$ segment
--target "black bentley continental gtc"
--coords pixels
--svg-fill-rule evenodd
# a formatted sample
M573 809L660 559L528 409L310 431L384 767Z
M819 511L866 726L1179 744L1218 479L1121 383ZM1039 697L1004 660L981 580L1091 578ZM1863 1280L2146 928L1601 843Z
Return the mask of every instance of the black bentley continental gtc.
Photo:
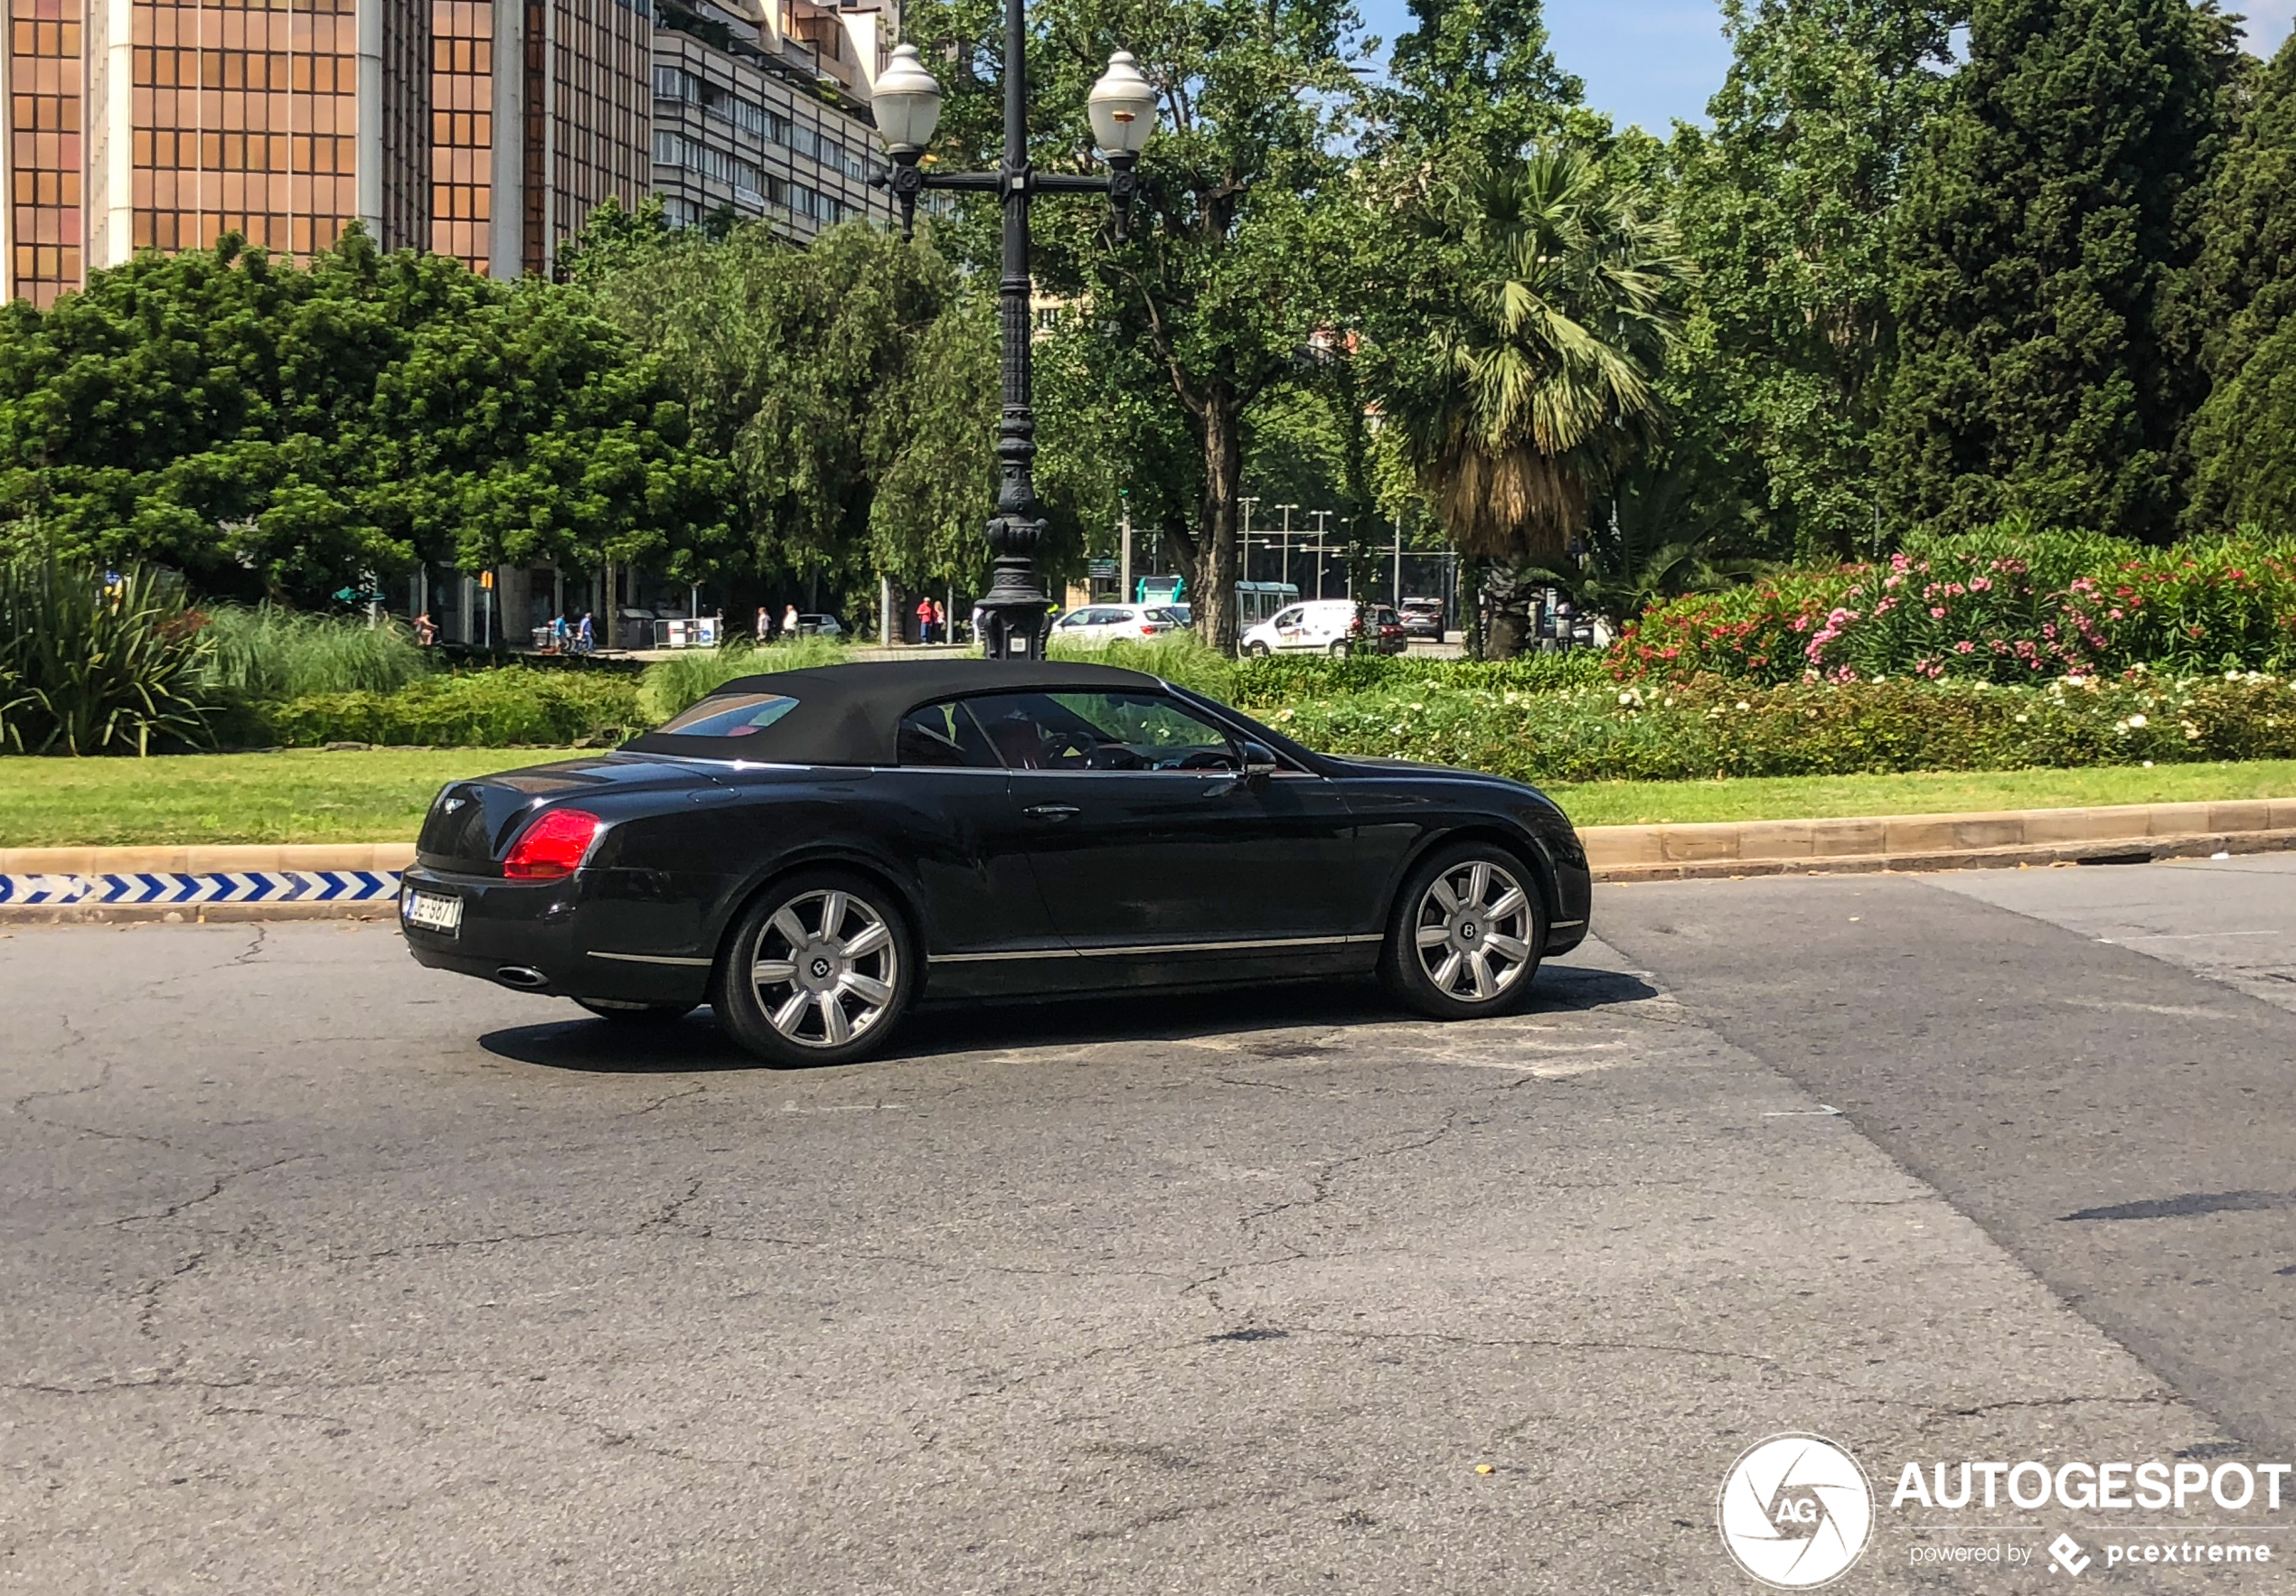
M403 933L418 962L572 1000L608 1019L640 1022L681 1015L705 1000L743 1047L778 1066L851 1061L880 1047L912 1003L1380 973L1401 1001L1438 1019L1494 1016L1524 1001L1541 957L1574 948L1586 933L1591 885L1580 840L1557 806L1532 788L1496 777L1417 765L1321 756L1216 702L1152 676L1101 665L948 660L805 669L737 680L618 751L448 785L430 809L400 897Z

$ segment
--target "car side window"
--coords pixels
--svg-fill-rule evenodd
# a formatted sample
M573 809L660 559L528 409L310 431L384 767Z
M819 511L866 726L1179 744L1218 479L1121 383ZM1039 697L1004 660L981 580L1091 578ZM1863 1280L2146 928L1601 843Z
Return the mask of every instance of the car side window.
M1153 692L1049 692L999 695L968 700L989 741L1008 767L1018 770L1158 772L1184 773L1240 769L1239 755L1227 731L1172 699Z
M899 763L903 766L999 769L1002 763L970 710L960 700L927 705L910 712L899 724L897 742Z
M1272 624L1279 628L1288 628L1297 626L1301 622L1303 611L1297 608L1285 610L1274 618Z

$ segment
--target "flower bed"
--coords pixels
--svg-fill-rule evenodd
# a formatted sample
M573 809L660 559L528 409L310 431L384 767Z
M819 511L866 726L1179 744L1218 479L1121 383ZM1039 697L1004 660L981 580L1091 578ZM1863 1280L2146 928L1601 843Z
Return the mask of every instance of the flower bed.
M1842 683L1909 675L1938 680L2030 682L2065 674L2117 673L2137 665L2165 673L2296 670L2296 539L2211 538L2157 551L2104 538L1995 532L1915 541L1887 562L1816 572L1793 572L1720 594L1697 596L1653 608L1623 633L1610 659L1619 681L1687 681L1705 673L1768 683L1816 680Z
M1312 746L1333 753L1409 758L1544 783L2094 766L2161 762L2296 757L2296 682L2254 672L2171 681L2139 672L2128 679L2065 678L2037 687L1913 680L1761 686L1706 676L1691 682L1529 692L1435 688L1300 701L1267 716L1272 724Z

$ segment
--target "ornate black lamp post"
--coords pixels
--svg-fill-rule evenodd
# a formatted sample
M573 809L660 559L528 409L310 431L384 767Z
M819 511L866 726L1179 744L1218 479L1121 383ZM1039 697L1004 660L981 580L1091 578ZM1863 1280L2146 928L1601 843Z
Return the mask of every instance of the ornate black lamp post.
M877 124L894 164L889 182L900 207L904 236L911 231L917 197L926 188L996 192L1002 196L1002 238L1000 306L1002 410L998 445L1001 486L986 534L994 562L992 587L983 599L984 653L993 658L1041 658L1049 604L1033 559L1044 530L1032 483L1033 438L1031 356L1030 201L1036 192L1106 192L1113 202L1116 239L1123 239L1139 183L1135 162L1155 122L1154 94L1129 53L1117 52L1090 93L1089 108L1095 139L1112 168L1106 175L1038 174L1030 167L1027 141L1024 0L1006 0L1003 160L994 173L927 173L918 164L937 124L943 95L912 45L899 45L871 96Z

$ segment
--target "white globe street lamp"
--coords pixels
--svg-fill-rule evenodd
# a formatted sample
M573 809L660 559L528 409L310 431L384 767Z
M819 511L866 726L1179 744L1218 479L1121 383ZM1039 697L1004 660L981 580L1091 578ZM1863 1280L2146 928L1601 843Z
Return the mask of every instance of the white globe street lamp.
M1041 658L1049 609L1033 557L1046 530L1033 487L1030 202L1035 192L1106 192L1112 204L1115 241L1124 242L1141 181L1135 165L1157 119L1155 92L1129 52L1116 52L1089 94L1088 113L1096 142L1111 168L1105 176L1036 172L1029 159L1026 110L1024 0L1005 0L1004 155L995 173L924 172L919 162L937 127L943 93L911 44L899 45L872 89L873 114L893 166L886 183L899 202L904 237L912 232L916 201L925 188L996 192L1003 219L1000 305L1002 408L998 442L1001 491L986 535L993 558L992 586L981 601L984 651L991 658Z

